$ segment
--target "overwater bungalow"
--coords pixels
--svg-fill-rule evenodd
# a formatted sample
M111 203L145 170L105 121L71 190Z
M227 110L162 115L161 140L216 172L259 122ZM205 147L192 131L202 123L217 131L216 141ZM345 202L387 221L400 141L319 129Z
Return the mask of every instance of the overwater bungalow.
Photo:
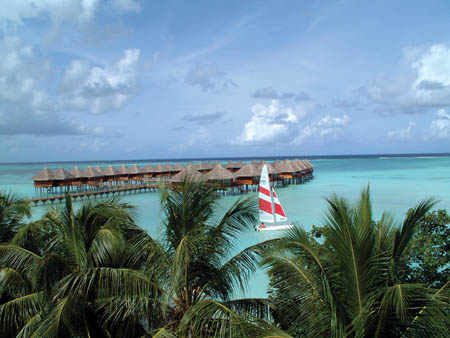
M102 172L105 177L105 181L111 184L117 184L117 183L119 180L120 174L118 170L110 165L110 166L107 167L102 169Z
M63 168L59 168L53 173L52 177L53 183L52 189L55 188L56 191L59 186L59 190L61 193L69 191L73 181L75 177Z
M152 177L159 178L168 178L170 175L170 171L166 166L161 164L158 164L154 166L154 172L153 170L154 176Z
M47 192L53 185L53 172L47 168L43 168L39 173L35 175L32 179L34 182L35 191L38 192L39 190L39 194L42 195L44 191Z
M235 172L244 166L244 163L241 161L236 162L231 160L229 162L225 164L225 168L231 171L231 172Z
M175 174L180 172L185 169L185 166L184 166L177 162L173 165L172 166L173 173L175 173Z
M170 179L170 183L179 183L183 182L186 178L188 178L193 181L198 182L206 181L207 180L206 176L201 173L192 166L186 166L186 168L175 175Z
M81 169L77 167L74 167L68 172L74 176L74 178L72 181L72 186L76 186L79 187L87 182L87 179L84 175L84 171Z
M259 184L260 170L252 164L250 163L245 165L235 172L234 175L236 184L243 186L244 186L247 191L250 189L253 190L255 186Z
M313 168L312 164L307 160L294 159L282 161L278 160L272 163L254 160L250 163L244 165L242 161L230 161L223 165L218 162L212 163L208 161L183 164L177 163L173 164L169 163L143 166L133 165L129 167L123 165L118 168L110 166L104 168L98 167L89 167L84 171L77 167L72 168L69 172L61 168L54 172L46 168L33 177L36 193L41 196L45 193L54 197L40 197L36 200L62 200L65 191L74 192L75 199L81 196L99 196L129 191L156 191L155 179L160 179L164 182L179 183L186 175L191 174L200 180L218 183L227 191L233 193L240 193L250 190L256 190L259 183L259 177L263 165L267 165L270 178L274 185L297 184L312 178ZM63 196L55 196L58 192Z

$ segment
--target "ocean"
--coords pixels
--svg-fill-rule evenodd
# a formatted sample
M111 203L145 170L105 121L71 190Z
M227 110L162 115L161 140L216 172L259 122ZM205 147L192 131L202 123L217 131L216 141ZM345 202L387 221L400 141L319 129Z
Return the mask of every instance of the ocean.
M377 220L384 210L392 213L399 222L403 219L407 210L425 198L432 197L439 201L435 208L450 210L450 156L434 155L423 155L385 155L326 157L307 157L314 166L314 178L306 183L277 189L277 194L290 220L308 230L314 225L323 225L326 206L325 198L335 193L339 196L344 196L351 201L357 200L361 190L370 184L374 215ZM62 167L69 170L75 166L82 168L98 165L102 166L111 165L115 166L137 164L174 162L169 160L153 161L141 161L85 162L0 164L0 190L5 191L11 190L21 197L33 197L35 193L32 178L36 174L44 167L51 169ZM155 237L160 237L160 226L163 215L160 209L158 192L121 196L126 201L135 205L138 211L137 223ZM258 271L250 281L248 290L243 296L250 297L266 297L268 280L263 271ZM279 232L256 232L249 230L242 237L238 244L238 250L279 235ZM218 218L239 196L230 196L219 199ZM40 218L51 205L33 207L33 219ZM218 159L224 163L229 159ZM81 201L74 204L80 206ZM264 159L270 161L271 157Z

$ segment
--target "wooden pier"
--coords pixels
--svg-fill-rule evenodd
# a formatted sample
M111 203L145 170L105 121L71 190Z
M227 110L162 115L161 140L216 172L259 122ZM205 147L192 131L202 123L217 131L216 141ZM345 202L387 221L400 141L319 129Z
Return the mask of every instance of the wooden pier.
M155 191L159 189L158 185L152 184L154 185L142 185L122 186L117 188L109 189L94 191L89 191L77 193L69 193L74 201L93 198L95 199L100 198L107 198L111 196L120 195L124 195L134 193L139 193ZM65 199L65 193L64 195L60 195L41 197L35 198L28 200L36 206L41 202L43 206L48 202L52 204L57 203L62 203Z
M106 198L116 195L155 191L159 189L160 184L178 185L188 176L195 180L209 184L218 185L217 193L223 195L234 195L256 190L259 183L259 178L262 166L267 165L270 179L273 185L278 187L293 184L301 184L313 178L313 166L308 160L292 159L286 159L282 161L276 160L272 163L254 160L248 163L230 161L226 164L206 162L190 163L184 165L178 164L161 164L140 166L134 165L127 167L123 165L117 168L110 166L105 168L99 167L89 167L84 170L74 166L69 172L62 168L58 168L54 172L46 168L32 178L34 182L35 192L35 197L29 200L36 206L40 203L44 205L48 202L52 203L59 203L63 202L68 192L74 201L93 198Z

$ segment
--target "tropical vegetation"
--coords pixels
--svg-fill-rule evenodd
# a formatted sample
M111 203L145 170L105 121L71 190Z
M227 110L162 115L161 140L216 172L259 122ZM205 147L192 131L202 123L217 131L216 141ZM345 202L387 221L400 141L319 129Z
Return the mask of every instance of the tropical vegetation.
M440 261L438 269L425 280L418 279L418 254L414 256L414 240L427 237L436 219L428 212L435 202L426 199L409 211L403 223L398 226L387 213L378 221L373 220L369 190L363 190L359 203L352 205L344 199L333 196L327 200L329 207L326 224L309 233L298 226L278 238L238 251L239 238L256 223L257 203L252 197L238 199L226 210L221 210L215 187L192 181L188 178L178 186L161 187L162 224L159 238L154 238L136 224L137 211L132 206L117 199L86 203L75 209L68 194L63 206L50 208L39 221L25 222L31 211L26 201L18 199L11 194L0 194L0 231L2 243L0 247L0 337L270 337L396 337L449 336L449 281L440 273L446 271L445 258ZM265 265L270 278L269 299L240 298L246 291L248 279L261 264ZM440 234L448 228L445 217L439 217Z
M417 225L435 203L431 199L425 200L409 211L401 225L397 226L389 214L384 213L378 222L373 220L369 189L362 190L360 200L353 206L348 201L335 195L328 199L328 211L326 215L326 223L316 231L316 237L300 228L295 228L277 241L274 249L267 253L264 262L268 267L271 280L271 299L277 310L275 316L284 330L297 337L446 337L450 336L449 325L449 281L437 289L429 288L423 284L403 281L408 258L405 250L413 239Z

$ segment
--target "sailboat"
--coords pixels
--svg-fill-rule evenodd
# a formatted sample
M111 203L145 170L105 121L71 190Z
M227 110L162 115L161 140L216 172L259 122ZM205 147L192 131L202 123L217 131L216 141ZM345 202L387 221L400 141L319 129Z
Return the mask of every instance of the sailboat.
M267 165L264 165L261 172L259 188L259 212L261 225L256 228L257 231L263 231L284 230L292 228L293 226L288 220L285 212L275 192L274 188L270 186Z

